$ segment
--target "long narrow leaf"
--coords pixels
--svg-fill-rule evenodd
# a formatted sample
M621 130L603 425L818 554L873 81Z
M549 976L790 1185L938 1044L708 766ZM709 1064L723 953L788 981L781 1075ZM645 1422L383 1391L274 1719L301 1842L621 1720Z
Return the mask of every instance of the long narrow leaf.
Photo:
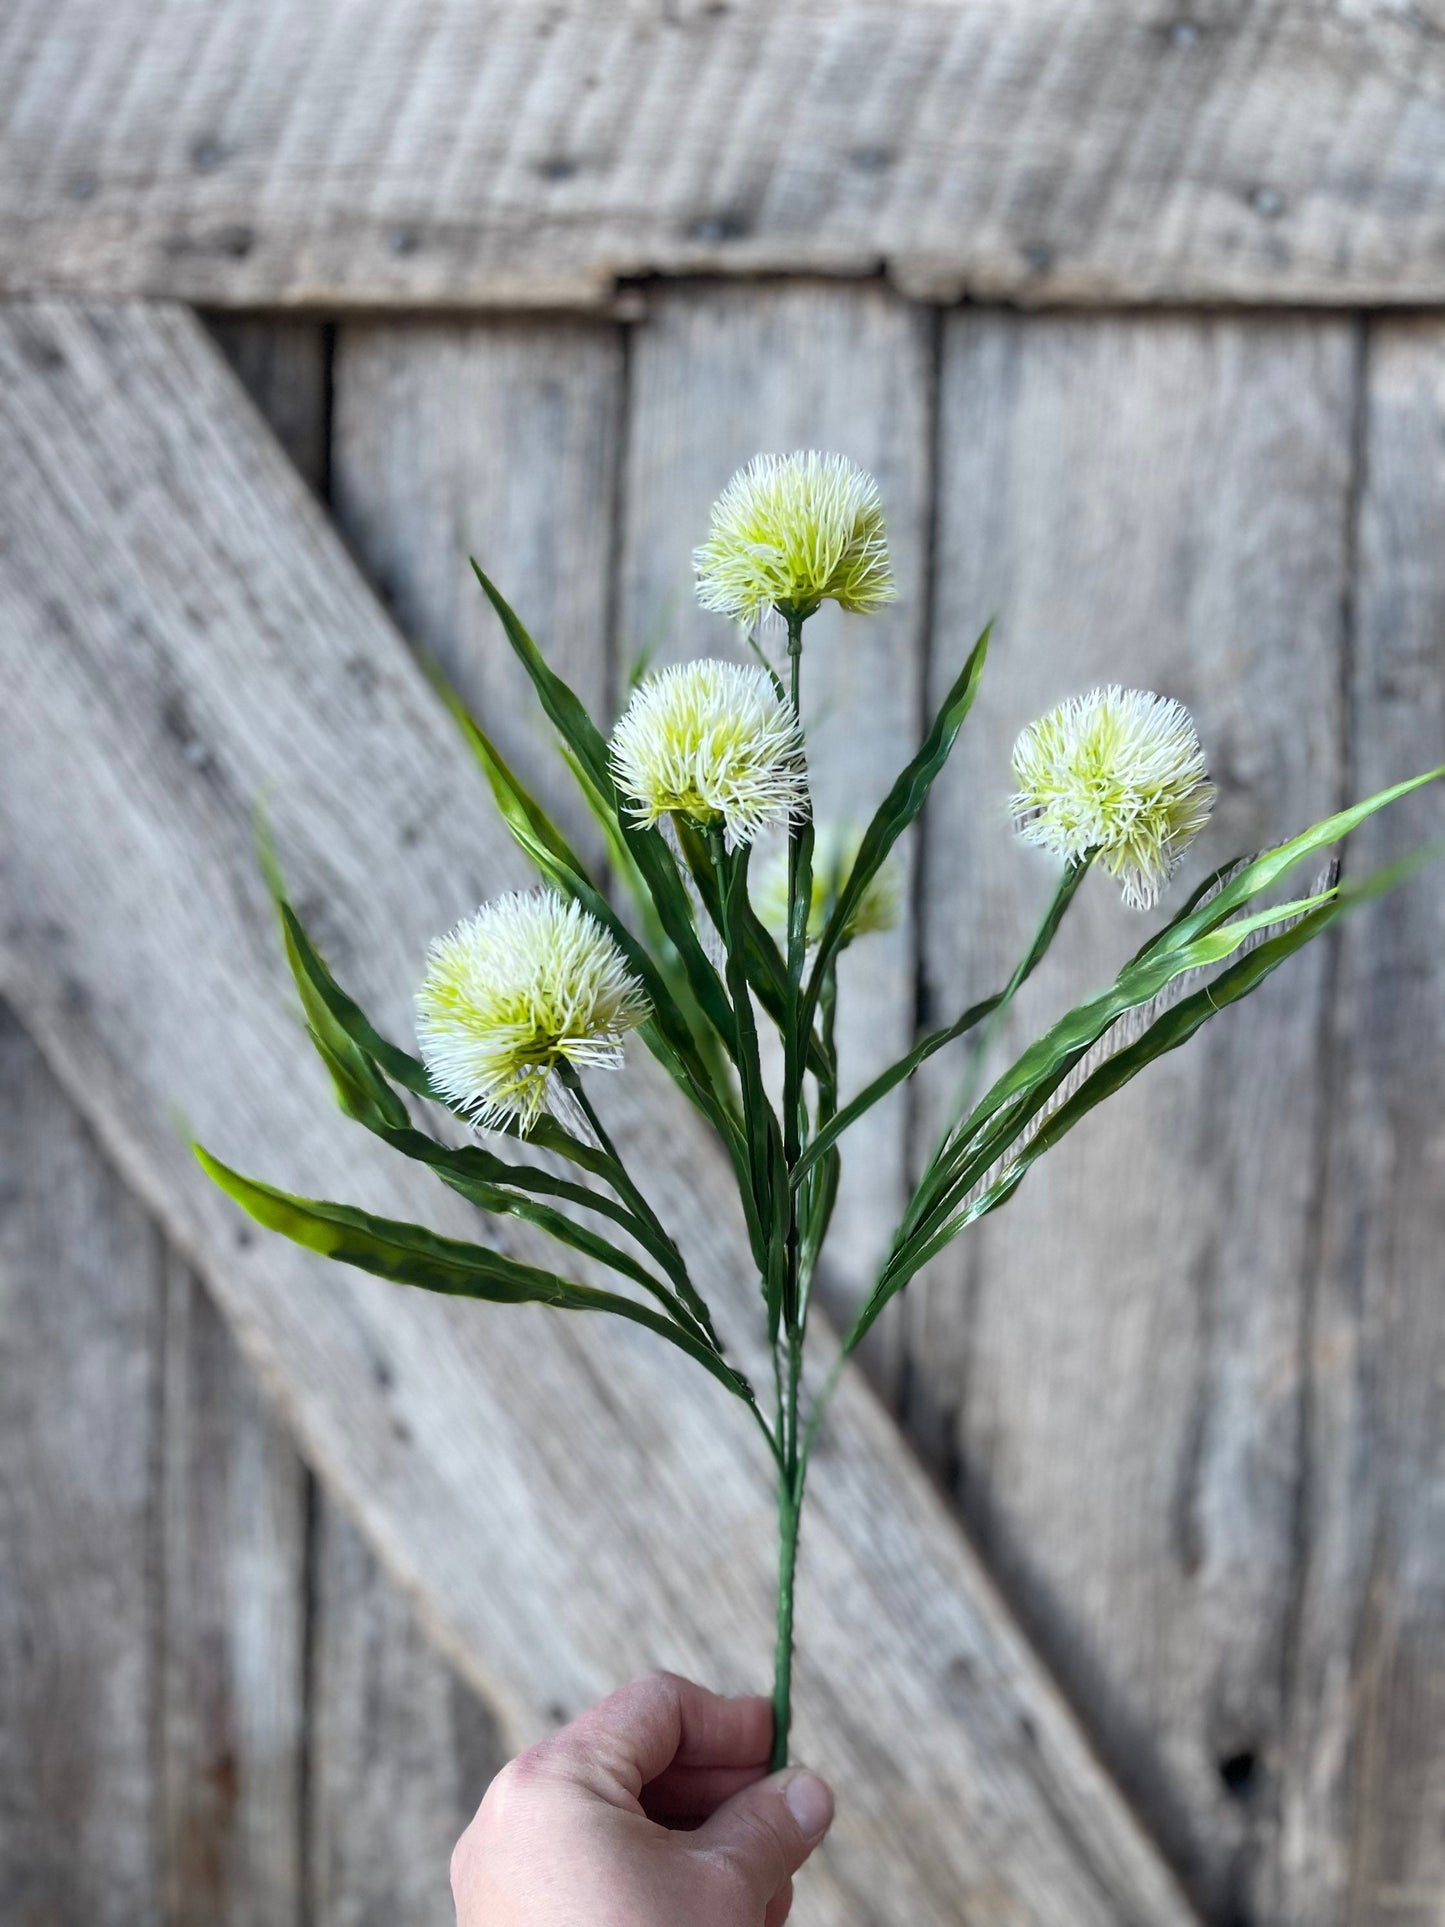
M696 1001L730 1053L735 1056L736 1038L732 1013L720 981L697 936L688 897L670 853L658 832L634 827L620 808L612 775L607 744L580 699L553 670L509 606L473 558L472 567L513 648L531 680L543 708L571 754L570 761L595 812L613 821L650 895L664 931L678 953Z
M1032 973L1047 952L1084 875L1086 865L1071 865L1065 872L1032 943L1008 985L965 1010L953 1023L929 1034L900 1059L886 1069L846 1105L816 1135L794 1169L793 1182L796 1188L853 1123L945 1046L963 1036L1006 1004Z
M1159 1058L1183 1045L1217 1014L1251 993L1287 960L1349 910L1392 889L1445 853L1445 844L1434 844L1417 850L1357 882L1348 880L1303 902L1230 925L1230 930L1267 927L1266 916L1295 916L1204 985L1158 1015L1142 1034L1113 1053L1032 1133L984 1190L925 1236L907 1241L887 1260L877 1286L844 1342L852 1351L885 1306L927 1262L970 1225L1011 1199L1031 1167L1084 1117ZM980 1157L973 1157L965 1180L971 1187L981 1182ZM1209 948L1197 937L1189 949L1198 952Z
M376 1135L404 1156L428 1166L449 1186L490 1212L518 1216L568 1243L573 1241L555 1220L569 1227L573 1222L547 1207L528 1202L537 1196L550 1197L607 1218L636 1239L673 1279L687 1275L678 1250L621 1201L559 1177L539 1167L509 1163L478 1146L450 1147L413 1128L400 1129L371 1125ZM639 1275L633 1259L615 1265L612 1255L616 1248L575 1245L652 1290L654 1281Z
M788 999L787 968L775 939L748 902L738 907L735 915L740 925L747 981L759 1004L778 1028L780 1035L786 1035ZM676 825L678 845L704 908L721 939L724 935L722 900L704 835L681 819ZM808 1068L826 1077L828 1070L816 1032L809 1039Z
M906 1238L929 1230L1039 1110L1085 1055L1120 1017L1157 997L1178 975L1225 961L1261 930L1307 913L1334 894L1329 889L1320 895L1273 907L1196 936L1190 944L1146 955L1124 969L1111 987L1070 1011L1024 1052L1002 1076L946 1145L919 1187L903 1227Z
M1216 892L1190 904L1141 951L1139 960L1190 942L1213 929L1311 855L1343 839L1370 816L1425 785L1445 777L1445 764L1389 787L1313 825L1303 833L1237 867Z
M535 1302L569 1310L610 1312L651 1329L686 1353L737 1396L751 1403L748 1383L717 1354L661 1313L622 1296L575 1283L483 1247L448 1239L411 1224L383 1219L348 1206L296 1197L235 1172L197 1145L194 1152L207 1175L257 1222L318 1253L393 1281L440 1293L501 1303Z
M749 1157L748 1194L744 1199L750 1236L754 1239L753 1254L761 1276L768 1314L770 1339L775 1339L782 1307L783 1251L786 1234L788 1187L779 1124L765 1091L756 1029L746 977L741 919L747 902L748 849L744 847L730 858L723 855L719 838L715 853L723 870L722 907L729 985L738 1019L739 1046L738 1061Z
M992 627L991 622L983 631L938 712L917 754L900 774L865 831L855 861L833 907L815 953L802 1015L804 1030L810 1030L825 973L842 942L864 891L882 866L898 838L918 818L934 781L944 766L976 696L987 656Z
M287 934L288 955L347 1036L389 1077L413 1093L448 1109L455 1109L433 1085L422 1062L381 1036L361 1009L337 984L291 905L282 898L277 907ZM607 1176L607 1162L594 1148L569 1133L551 1117L543 1116L530 1127L525 1142L559 1155L597 1175Z

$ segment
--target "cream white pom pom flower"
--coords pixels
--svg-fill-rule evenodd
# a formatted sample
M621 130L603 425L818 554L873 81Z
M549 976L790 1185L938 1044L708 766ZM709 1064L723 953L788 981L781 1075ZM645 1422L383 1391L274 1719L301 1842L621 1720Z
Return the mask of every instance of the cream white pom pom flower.
M1204 755L1192 719L1181 704L1146 691L1110 686L1067 700L1021 732L1013 750L1013 770L1017 788L1011 805L1022 836L1070 862L1091 851L1122 884L1125 902L1138 909L1153 905L1186 848L1208 821L1216 792L1207 779Z
M817 826L812 859L812 886L806 939L816 943L850 874L863 839L860 829L822 822ZM867 883L848 922L844 940L894 929L901 914L902 885L899 869L890 856ZM786 940L789 901L787 848L782 845L770 851L767 862L759 869L753 893L755 907L762 922L781 942Z
M796 716L765 668L707 659L670 667L646 679L635 692L614 733L610 753L616 779L635 819L648 826L676 813L705 828L721 823L729 850L750 842L764 829L806 816L808 805L803 735Z
M492 901L432 944L417 1004L417 1037L422 1058L437 1088L482 1128L530 1127L547 1105L551 1075L562 1064L613 1069L622 1063L622 1038L650 1015L648 999L612 936L581 906L548 891L511 892Z
M772 611L805 618L827 599L850 611L868 612L895 598L896 591L890 567L880 492L874 479L842 456L800 451L790 455L760 455L733 477L714 506L709 536L694 555L701 606L750 625Z

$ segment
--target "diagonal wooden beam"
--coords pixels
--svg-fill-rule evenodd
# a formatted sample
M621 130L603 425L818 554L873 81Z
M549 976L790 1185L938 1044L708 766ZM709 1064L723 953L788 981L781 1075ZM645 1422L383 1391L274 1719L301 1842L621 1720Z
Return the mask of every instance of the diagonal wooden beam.
M1341 5L1338 0L1250 0L1164 5L1149 0L558 0L306 0L11 0L0 23L0 286L174 296L220 306L595 306L612 298L619 278L667 272L888 274L909 294L1045 302L1259 301L1345 305L1437 301L1445 291L1445 42L1428 5Z
M425 938L520 873L444 716L328 527L191 316L176 309L43 303L0 314L0 408L9 456L0 471L0 705L9 738L0 766L0 957L6 990L130 1181L201 1268L312 1460L346 1500L450 1650L525 1736L639 1666L665 1662L733 1686L765 1676L773 1534L767 1456L726 1396L645 1334L544 1312L456 1307L330 1267L249 1230L192 1167L183 1139L192 1130L240 1165L309 1190L461 1228L468 1215L337 1118L305 1059L251 852L250 810L265 793L296 889L340 970L399 1032ZM819 1469L804 1562L800 1746L840 1781L844 1819L808 1894L809 1921L1009 1922L1032 1927L1182 1927L1195 1919L938 1500L864 1387L848 1383ZM706 1286L733 1318L752 1313L742 1243L711 1148L641 1063L612 1083L613 1113L666 1213L689 1228Z

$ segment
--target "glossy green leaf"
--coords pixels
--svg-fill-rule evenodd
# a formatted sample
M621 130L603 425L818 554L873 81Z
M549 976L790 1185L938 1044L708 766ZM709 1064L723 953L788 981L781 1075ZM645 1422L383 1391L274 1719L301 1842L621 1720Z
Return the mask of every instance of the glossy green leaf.
M210 1178L260 1224L320 1254L396 1282L436 1292L498 1303L534 1302L569 1310L610 1312L651 1329L697 1361L734 1394L752 1403L748 1383L712 1350L664 1314L619 1295L575 1283L483 1247L444 1238L421 1227L376 1217L352 1207L295 1197L231 1170L198 1145L195 1154Z

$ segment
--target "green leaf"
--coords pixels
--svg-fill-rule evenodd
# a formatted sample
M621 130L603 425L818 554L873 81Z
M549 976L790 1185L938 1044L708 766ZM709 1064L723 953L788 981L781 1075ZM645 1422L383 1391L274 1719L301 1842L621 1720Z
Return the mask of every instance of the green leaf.
M877 1286L844 1343L846 1351L854 1348L885 1306L927 1262L972 1223L1003 1205L1016 1191L1030 1168L1084 1117L1161 1056L1182 1046L1209 1020L1256 989L1280 965L1349 910L1398 886L1421 868L1445 855L1445 843L1426 846L1358 881L1347 881L1299 902L1242 919L1214 931L1197 932L1184 953L1212 961L1236 951L1249 935L1285 919L1285 926L1250 949L1210 981L1157 1016L1142 1035L1113 1052L1012 1154L1000 1174L980 1195L920 1235L900 1242L884 1267ZM952 1190L953 1198L965 1197L1018 1134L1019 1118L1013 1117L1007 1134L991 1131L986 1145L975 1150ZM1121 978L1151 960L1147 953L1122 973ZM1062 1078L1051 1081L1047 1096L1057 1089Z
M774 937L758 918L749 900L734 909L743 948L747 981L759 1003L783 1036L787 1027L788 993L787 969ZM697 888L700 901L721 938L724 934L722 901L705 835L683 819L675 824L679 849ZM826 1076L829 1069L815 1032L809 1039L809 1069Z
M925 1237L957 1199L1010 1143L1099 1039L1122 1015L1154 999L1180 974L1224 961L1260 930L1308 912L1334 894L1327 890L1318 896L1275 906L1200 935L1182 947L1149 953L1124 968L1112 986L1071 1010L1029 1047L998 1081L945 1146L920 1185L902 1228L907 1238L922 1230Z
M944 766L976 696L985 665L992 628L992 622L983 631L939 711L919 750L897 779L866 829L850 873L827 921L815 955L802 1014L804 1029L811 1029L824 974L842 943L864 892L882 866L898 838L916 820L937 777Z
M736 1057L737 1043L733 1015L716 971L698 939L687 894L668 848L656 830L636 828L619 806L606 742L578 697L550 667L510 607L473 558L471 566L494 609L513 648L532 681L543 708L570 752L569 760L598 819L613 822L651 898L663 930L679 956L697 1004L731 1056Z
M1139 960L1191 941L1215 928L1236 910L1251 901L1306 858L1343 839L1371 815L1425 785L1445 777L1445 764L1389 787L1356 804L1325 819L1294 838L1246 862L1231 875L1215 873L1224 879L1215 895L1204 897L1207 883L1186 908L1139 953Z
M291 905L282 898L277 902L294 968L303 973L309 986L348 1038L382 1071L415 1094L461 1115L432 1084L422 1062L380 1036L358 1005L338 986ZM518 1128L506 1134L559 1155L605 1179L609 1162L592 1146L573 1136L552 1118L544 1115L533 1124L525 1138ZM397 1129L410 1123L403 1108Z
M624 1203L537 1167L510 1163L479 1146L449 1147L420 1131L370 1124L375 1134L399 1153L430 1168L450 1187L491 1213L517 1216L656 1292L658 1283L630 1256L550 1208L529 1202L529 1197L548 1196L605 1217L633 1236L671 1277L686 1276L678 1250ZM694 1322L689 1312L681 1322ZM575 1229L587 1243L571 1235Z
M498 1303L534 1302L572 1310L610 1312L651 1329L697 1361L734 1394L751 1403L747 1382L713 1351L666 1316L622 1296L567 1281L550 1272L516 1261L486 1248L444 1238L421 1227L376 1217L352 1207L296 1197L237 1173L196 1145L196 1157L211 1179L260 1224L309 1249L396 1282L436 1292Z
M594 786L599 799L616 816L616 801L607 744L581 700L553 670L503 597L472 557L471 567L500 621L505 634L531 680L547 716L576 757L583 781Z
M985 1019L1004 1008L1046 954L1088 866L1084 863L1068 866L1028 951L1007 986L965 1010L955 1022L926 1036L903 1057L887 1068L831 1119L810 1144L793 1171L794 1187L802 1182L851 1125L941 1049L966 1034Z
M720 875L723 926L729 985L738 1019L739 1046L738 1059L748 1160L743 1201L754 1259L762 1279L771 1337L776 1338L780 1313L788 1207L787 1173L778 1121L766 1095L755 1023L746 978L741 922L747 907L748 848L726 855L720 835L714 835L714 859Z

